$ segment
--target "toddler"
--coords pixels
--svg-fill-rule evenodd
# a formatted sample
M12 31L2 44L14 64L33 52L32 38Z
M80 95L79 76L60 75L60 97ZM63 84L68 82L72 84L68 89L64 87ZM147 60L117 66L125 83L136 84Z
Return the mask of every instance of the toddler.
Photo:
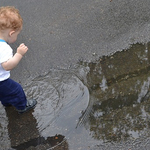
M23 113L35 107L35 106L37 102L34 100L27 100L24 92L23 89L20 84L16 82L9 78L10 76L10 71L17 66L20 61L26 52L28 51L28 47L23 43L18 47L16 52L13 56L13 51L9 44L14 43L17 39L18 34L19 34L22 29L23 21L20 15L18 10L14 7L10 6L5 6L7 7L0 7L0 99L1 103L5 106L10 106L10 105L14 106L19 113Z

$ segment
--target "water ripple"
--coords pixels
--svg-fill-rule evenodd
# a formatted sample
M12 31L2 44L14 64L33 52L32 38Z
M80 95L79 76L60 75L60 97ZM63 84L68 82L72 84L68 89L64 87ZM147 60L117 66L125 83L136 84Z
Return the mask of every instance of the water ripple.
M37 121L37 127L41 135L45 137L51 136L57 134L61 134L67 136L76 129L77 125L79 122L83 112L85 111L88 106L89 100L89 93L87 88L80 80L77 76L72 73L68 73L63 71L57 70L58 71L53 71L44 76L40 77L38 77L31 82L30 84L25 87L25 91L26 91L28 97L32 98L33 96L38 102L38 103L33 114Z

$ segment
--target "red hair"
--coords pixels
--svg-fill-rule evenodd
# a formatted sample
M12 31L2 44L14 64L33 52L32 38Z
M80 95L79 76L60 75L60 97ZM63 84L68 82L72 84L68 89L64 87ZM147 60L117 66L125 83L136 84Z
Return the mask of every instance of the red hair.
M12 6L8 6L4 7L0 7L0 30L10 29L17 30L21 29L22 27L23 21L21 15L19 14L19 10Z

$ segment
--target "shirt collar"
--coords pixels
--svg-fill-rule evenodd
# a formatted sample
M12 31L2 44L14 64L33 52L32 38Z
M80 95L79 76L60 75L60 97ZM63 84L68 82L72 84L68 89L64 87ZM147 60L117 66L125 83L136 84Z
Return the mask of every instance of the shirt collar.
M0 38L0 42L7 42L5 40L1 39Z

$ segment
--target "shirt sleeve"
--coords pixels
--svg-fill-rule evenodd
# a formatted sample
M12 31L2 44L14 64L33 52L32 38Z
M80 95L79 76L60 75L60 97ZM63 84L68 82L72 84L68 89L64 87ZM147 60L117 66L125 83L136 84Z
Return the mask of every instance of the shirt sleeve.
M12 58L13 54L13 51L11 47L7 44L6 44L2 46L0 46L0 63L1 63L5 62L11 58Z

